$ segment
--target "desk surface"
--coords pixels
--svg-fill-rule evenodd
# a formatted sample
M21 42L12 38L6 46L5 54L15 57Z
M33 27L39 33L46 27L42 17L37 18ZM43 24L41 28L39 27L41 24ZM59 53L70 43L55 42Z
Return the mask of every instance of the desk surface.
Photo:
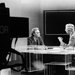
M15 50L22 53L28 53L41 54L55 54L64 55L71 54L75 54L75 48L73 47L65 48L65 49L61 47L53 47L53 49L46 49L46 51L43 47L35 48L23 46L24 47L20 46L22 47L18 46L20 47L16 47Z

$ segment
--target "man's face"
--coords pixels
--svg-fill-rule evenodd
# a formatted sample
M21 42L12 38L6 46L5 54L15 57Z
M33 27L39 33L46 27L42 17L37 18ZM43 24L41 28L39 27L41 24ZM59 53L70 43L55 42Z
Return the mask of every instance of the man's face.
M34 34L35 37L40 37L40 31L38 30L36 30Z

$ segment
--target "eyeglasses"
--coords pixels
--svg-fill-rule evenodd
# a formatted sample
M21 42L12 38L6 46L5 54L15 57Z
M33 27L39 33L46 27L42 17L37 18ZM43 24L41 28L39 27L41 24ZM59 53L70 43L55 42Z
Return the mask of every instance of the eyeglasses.
M41 32L36 32L37 34Z

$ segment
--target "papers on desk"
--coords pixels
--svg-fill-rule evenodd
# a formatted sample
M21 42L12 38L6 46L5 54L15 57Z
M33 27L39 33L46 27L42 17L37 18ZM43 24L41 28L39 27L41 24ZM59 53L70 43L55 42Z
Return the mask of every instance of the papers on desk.
M55 47L54 46L53 51L58 51L56 52L63 50L63 48L61 47Z
M70 47L66 47L65 50L75 50L75 48L71 46Z

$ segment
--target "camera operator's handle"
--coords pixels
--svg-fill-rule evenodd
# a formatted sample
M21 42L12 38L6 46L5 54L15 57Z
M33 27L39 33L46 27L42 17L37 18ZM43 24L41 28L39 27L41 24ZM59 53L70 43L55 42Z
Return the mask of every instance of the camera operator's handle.
M6 62L5 61L3 65L0 65L0 70L8 68L12 68L11 69L18 72L22 70L24 68L23 64L24 66L24 60L23 55L15 50L10 48L10 49L7 55L8 55L8 58ZM9 61L12 53L18 55L22 56L21 57L22 63L20 63L14 60L15 61L10 60L12 61ZM17 69L17 67L20 67L20 69Z
M17 63L12 64L14 65L10 65L12 66L11 69L18 72L24 69L23 63L24 65L24 59L22 54L17 51L13 49L11 49L11 53L13 53L21 56L22 63L17 62ZM16 67L21 67L18 69L14 68ZM12 61L11 60L11 62L12 62Z

